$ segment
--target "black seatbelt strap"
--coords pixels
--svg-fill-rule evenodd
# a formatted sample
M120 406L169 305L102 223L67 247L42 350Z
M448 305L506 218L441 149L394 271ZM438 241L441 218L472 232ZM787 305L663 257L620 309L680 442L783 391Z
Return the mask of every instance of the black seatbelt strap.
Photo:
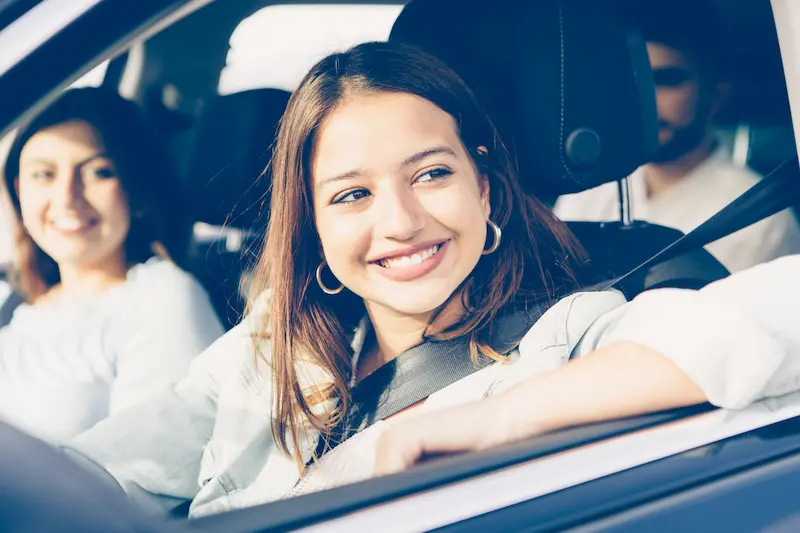
M24 299L17 292L11 292L6 299L0 306L0 328L7 326L11 322L14 312L20 305L24 303Z
M342 422L332 433L328 443L320 442L317 452L318 456L378 421L385 419L427 398L432 394L495 362L492 358L480 355L476 358L469 357L469 344L467 338L463 336L452 340L440 341L429 340L409 349L362 380L354 387L348 412ZM532 309L524 310L498 318L490 333L489 346L499 354L507 355L517 347L522 337L546 310L546 306L538 306Z
M642 270L671 259L689 251L695 250L747 227L770 216L800 203L800 164L797 157L784 162L753 186L705 222L627 273L617 278L601 284L598 288L602 289L611 288L630 276Z

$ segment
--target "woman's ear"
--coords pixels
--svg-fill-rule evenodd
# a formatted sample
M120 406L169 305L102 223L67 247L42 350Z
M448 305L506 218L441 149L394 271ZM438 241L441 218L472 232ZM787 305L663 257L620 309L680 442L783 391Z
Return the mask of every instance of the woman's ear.
M485 174L479 174L479 181L481 201L486 218L488 219L491 213L490 198L490 189L488 176ZM484 157L489 155L488 149L482 145L476 148L476 150L479 156Z
M491 213L490 194L490 186L488 177L485 175L480 175L479 179L481 202L484 212L486 218L488 219Z

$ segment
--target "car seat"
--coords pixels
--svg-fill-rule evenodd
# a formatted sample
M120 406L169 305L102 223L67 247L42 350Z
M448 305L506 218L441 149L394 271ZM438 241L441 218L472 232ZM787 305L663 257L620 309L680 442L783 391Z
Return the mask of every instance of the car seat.
M541 0L521 4L513 0L475 1L443 0L414 0L405 7L392 29L390 39L412 43L439 57L457 71L483 103L518 162L523 190L551 203L558 195L578 192L624 178L654 155L659 146L654 84L645 45L638 31L626 24L609 2L590 0ZM571 228L588 251L596 276L610 278L624 274L682 236L678 230L641 222L599 223L570 223ZM630 297L646 289L662 286L699 288L728 274L727 270L703 248L646 269L626 280L621 288Z
M258 256L268 220L270 181L268 166L278 125L291 93L276 89L255 89L218 97L207 105L198 120L187 165L185 180L188 186L189 207L196 223L189 267L205 287L225 327L231 327L239 321L244 310L247 274Z

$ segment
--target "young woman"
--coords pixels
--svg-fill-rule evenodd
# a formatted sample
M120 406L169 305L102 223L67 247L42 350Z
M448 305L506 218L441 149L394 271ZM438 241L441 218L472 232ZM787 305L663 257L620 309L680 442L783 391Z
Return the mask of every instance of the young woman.
M544 372L565 378L547 389L546 405L562 414L547 429L614 416L624 410L628 414L704 401L751 401L763 394L757 383L746 397L707 385L741 381L741 374L726 375L727 351L703 362L686 358L679 350L665 353L625 343L625 328L616 333L615 323L649 300L626 311L624 298L616 291L577 292L576 266L582 261L582 252L563 225L534 199L522 195L508 154L492 125L462 81L443 64L416 49L394 43L370 43L324 59L309 72L293 96L283 118L273 158L273 186L270 225L248 318L194 361L188 377L164 393L105 421L72 442L68 453L92 467L102 466L139 504L162 511L191 500L192 516L257 504L372 475L378 439L397 420L376 423L314 462L350 405L352 388L368 375L425 339L467 339L463 357L487 357L498 360L396 415L411 421L420 413L480 399ZM493 325L507 316L537 306L548 308L512 351L498 350L492 342ZM638 376L598 390L598 397L578 405L576 392L601 368L603 377L628 376L630 364ZM321 482L299 483L308 464L326 469ZM576 364L562 365L604 343L607 336L616 344ZM499 421L529 407L500 400Z
M186 374L190 360L224 332L201 286L172 261L181 261L187 241L187 225L182 217L179 184L166 153L134 104L108 90L89 88L71 90L18 132L5 168L5 182L17 213L16 261L11 279L17 291L27 300L0 331L0 414L38 437L62 442Z

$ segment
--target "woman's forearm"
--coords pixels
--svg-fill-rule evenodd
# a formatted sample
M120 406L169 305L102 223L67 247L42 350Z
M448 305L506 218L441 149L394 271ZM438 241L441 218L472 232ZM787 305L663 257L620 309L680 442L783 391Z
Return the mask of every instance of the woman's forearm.
M641 345L621 342L609 346L577 359L554 371L534 377L497 396L498 403L502 402L511 418L510 425L520 432L515 439L573 426L701 403L707 400L701 389L676 365L666 357Z
M527 379L505 392L469 404L392 422L381 437L377 449L376 474L387 474L408 468L425 455L481 450L563 428L705 402L705 394L674 362L651 349L632 343L620 342L598 350L553 371Z

